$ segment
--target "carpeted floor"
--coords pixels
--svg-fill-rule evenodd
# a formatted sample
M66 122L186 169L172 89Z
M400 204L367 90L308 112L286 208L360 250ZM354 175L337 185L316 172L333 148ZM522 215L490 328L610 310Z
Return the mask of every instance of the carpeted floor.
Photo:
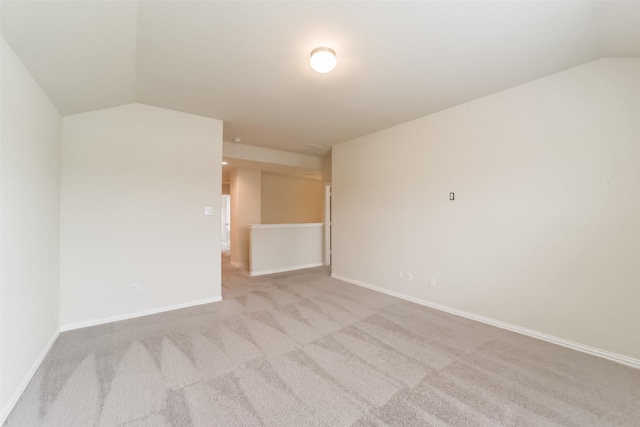
M640 426L640 371L403 301L332 279L325 267L252 279L231 267L224 258L223 302L62 333L7 421L8 426L264 426L493 425Z

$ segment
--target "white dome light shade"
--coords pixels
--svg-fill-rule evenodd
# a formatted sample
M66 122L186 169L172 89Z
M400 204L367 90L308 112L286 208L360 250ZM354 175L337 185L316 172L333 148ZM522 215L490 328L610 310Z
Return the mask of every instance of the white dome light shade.
M311 53L310 64L313 69L317 72L322 73L327 73L333 70L337 64L337 60L335 52L331 49L326 47L320 47L315 49Z

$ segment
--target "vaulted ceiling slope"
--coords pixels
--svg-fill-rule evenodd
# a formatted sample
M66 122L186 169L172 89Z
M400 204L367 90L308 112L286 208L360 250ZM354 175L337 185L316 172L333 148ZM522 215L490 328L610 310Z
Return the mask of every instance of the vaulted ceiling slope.
M481 2L295 2L77 1L6 1L2 1L1 33L64 115L137 102L225 120L225 140L241 137L243 143L291 151L304 144L332 145L603 57L640 56L640 2ZM326 45L336 50L339 64L333 72L321 76L310 69L308 59L311 49Z

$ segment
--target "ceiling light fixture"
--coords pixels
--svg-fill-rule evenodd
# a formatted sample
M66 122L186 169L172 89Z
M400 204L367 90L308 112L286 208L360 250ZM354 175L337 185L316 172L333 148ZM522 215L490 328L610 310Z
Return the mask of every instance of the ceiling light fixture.
M337 64L337 60L335 52L331 49L327 47L318 47L311 52L310 60L310 64L313 69L319 73L327 73L333 70Z
M222 165L226 165L229 163L226 161L222 161Z

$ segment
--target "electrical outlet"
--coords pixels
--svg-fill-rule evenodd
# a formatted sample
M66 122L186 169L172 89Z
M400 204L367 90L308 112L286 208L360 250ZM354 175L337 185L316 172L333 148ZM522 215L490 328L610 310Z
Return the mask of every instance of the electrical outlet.
M432 287L436 287L436 279L435 277L431 277L430 280L430 286Z
M401 270L397 270L397 277L399 280L403 280L404 276L403 271Z
M138 282L131 284L131 292L132 294L136 294L140 292L140 286Z
M413 274L412 272L408 272L407 271L406 276L407 281L412 282L413 280Z

